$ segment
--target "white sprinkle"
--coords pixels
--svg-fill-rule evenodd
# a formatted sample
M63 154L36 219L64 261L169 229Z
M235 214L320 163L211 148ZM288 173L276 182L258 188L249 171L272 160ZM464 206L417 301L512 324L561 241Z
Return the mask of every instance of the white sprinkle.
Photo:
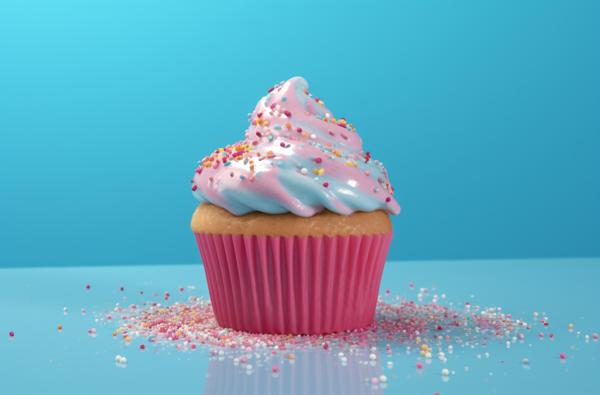
M449 373L449 369L445 368L444 367L441 371L442 376L449 376L450 372Z

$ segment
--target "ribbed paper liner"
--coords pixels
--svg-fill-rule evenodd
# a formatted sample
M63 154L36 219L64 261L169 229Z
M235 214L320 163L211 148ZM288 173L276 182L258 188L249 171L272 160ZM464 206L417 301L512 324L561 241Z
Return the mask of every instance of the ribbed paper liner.
M210 295L216 318L220 326L255 333L306 334L321 334L363 328L373 321L381 275L393 234L354 236L287 237L271 236L217 235L199 233L196 237L204 264Z

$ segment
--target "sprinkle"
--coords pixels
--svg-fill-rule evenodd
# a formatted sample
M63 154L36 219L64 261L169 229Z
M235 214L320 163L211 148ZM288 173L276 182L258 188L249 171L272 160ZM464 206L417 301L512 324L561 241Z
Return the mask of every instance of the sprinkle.
M286 110L284 110L283 113L287 118L291 118L292 117L292 113L290 111Z
M90 284L86 284L85 288L87 289L85 290L90 290L91 287Z
M567 358L567 357L566 353L562 352L559 355L560 360L566 360Z
M329 184L328 182L325 182L321 185L324 185L322 186L326 188L330 185Z
M449 373L449 369L445 368L444 367L441 371L442 376L447 376L445 377L449 376L450 372Z
M14 331L10 331L9 333L9 337L14 338L15 334Z
M323 161L321 157L316 157L314 160L314 162L318 164L322 163L322 161Z
M143 350L141 351L145 350L146 346L144 344L140 344L139 348L141 349L139 350Z
M274 375L275 374L279 373L280 369L278 365L274 365L271 367L271 371Z
M297 133L302 133L303 129L300 127L299 126L296 130Z
M62 332L63 327L60 323L57 327L58 332Z
M321 167L321 168L315 169L314 168L313 173L318 176L322 176L325 172L325 169Z
M385 201L388 203L391 201L391 197L387 196L389 197L386 197Z
M417 362L416 364L416 368L418 369L422 369L423 367L423 366L422 362Z
M308 173L308 172L307 168L301 168L300 173L303 175L307 175Z
M192 188L191 186L192 191L196 191L198 187L195 183L193 186L192 184Z

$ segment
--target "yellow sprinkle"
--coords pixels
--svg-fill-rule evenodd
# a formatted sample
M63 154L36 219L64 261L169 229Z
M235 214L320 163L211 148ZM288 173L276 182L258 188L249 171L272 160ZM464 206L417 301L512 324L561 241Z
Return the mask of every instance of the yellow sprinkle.
M318 176L322 176L324 174L325 170L325 169L321 167L321 168L315 169L314 168L313 173Z
M341 157L342 156L341 152L337 150L333 150L333 154L338 157Z
M57 329L60 333L61 332L63 328L61 324L60 323L57 327Z

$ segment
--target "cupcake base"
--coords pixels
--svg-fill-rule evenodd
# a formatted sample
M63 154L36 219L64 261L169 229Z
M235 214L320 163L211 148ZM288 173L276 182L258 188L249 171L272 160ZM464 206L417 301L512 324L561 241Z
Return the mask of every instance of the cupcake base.
M295 334L323 334L365 328L373 322L379 287L387 253L392 239L392 233L363 235L325 236L269 236L196 233L195 234L205 268L209 291L217 322L224 327L256 333Z

